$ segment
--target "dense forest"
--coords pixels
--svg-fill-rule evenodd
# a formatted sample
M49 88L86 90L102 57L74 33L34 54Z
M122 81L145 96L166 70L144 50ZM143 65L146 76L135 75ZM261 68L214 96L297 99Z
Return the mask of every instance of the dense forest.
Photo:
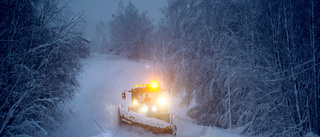
M111 40L112 46L111 51L117 54L128 57L128 59L137 60L141 58L150 58L152 55L152 50L150 46L151 44L151 30L154 28L151 22L146 16L146 12L140 14L139 11L130 1L126 8L121 1L119 4L118 11L116 14L113 14L113 20L109 22L111 36Z
M130 60L138 61L141 59L154 60L161 71L167 86L173 90L175 96L184 95L180 105L189 105L193 98L197 104L186 113L196 124L235 130L244 134L256 136L304 136L311 133L320 134L320 7L320 1L313 0L167 0L168 5L161 11L164 16L157 27L148 16L146 12L141 12L130 2L126 7L121 1L117 11L110 22L101 24L96 28L104 35L102 45L111 53L126 57ZM84 20L82 13L73 14L69 9L68 5L58 0L1 0L0 6L0 136L48 136L48 132L56 128L70 113L66 112L64 104L71 100L75 93L78 84L77 77L82 68L80 58L88 55L89 50L87 46L88 42L83 36L82 31Z
M110 48L110 52L122 55L134 60L145 59L155 59L162 71L168 86L174 89L176 95L183 93L185 95L180 105L188 105L194 97L197 105L188 111L188 115L198 124L223 128L234 129L244 134L264 136L303 136L311 132L320 134L320 108L320 47L320 2L315 0L209 0L168 0L168 6L162 10L164 17L161 21L158 30L154 30L146 13L140 13L131 2L125 7L120 3L118 12L113 15L113 19L109 23L111 44L107 44Z
M88 41L83 38L80 29L83 24L83 16L81 13L77 14L72 14L68 7L68 5L57 0L0 0L0 8L0 83L0 136L40 136L38 137L48 136L48 131L54 129L67 116L64 112L64 103L68 102L72 97L78 84L77 80L77 76L81 69L80 57L84 57L88 55L88 48L86 45Z

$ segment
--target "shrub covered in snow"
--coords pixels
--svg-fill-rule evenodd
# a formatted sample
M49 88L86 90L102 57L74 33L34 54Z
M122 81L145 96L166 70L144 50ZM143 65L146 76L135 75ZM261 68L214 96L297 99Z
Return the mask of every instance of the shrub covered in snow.
M0 8L1 16L0 25L0 54L0 67L1 71L0 76L0 136L47 136L47 130L53 128L58 125L62 117L63 104L71 99L78 84L77 79L77 75L82 66L79 61L79 57L86 54L85 46L86 42L78 39L81 35L77 27L83 19L81 14L75 16L71 18L66 5L55 0L47 1L31 0L27 1L23 0L16 0L14 1L0 1Z

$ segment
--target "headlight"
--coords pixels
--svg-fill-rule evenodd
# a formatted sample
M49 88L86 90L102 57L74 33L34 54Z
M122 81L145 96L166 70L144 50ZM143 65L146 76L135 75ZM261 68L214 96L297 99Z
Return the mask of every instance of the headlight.
M138 103L138 101L137 100L133 100L133 105L137 105Z
M151 108L153 112L157 111L157 108L154 106Z
M141 107L143 108L139 109L144 113L146 113L148 111L148 107L144 105L144 106Z
M165 106L167 104L166 99L167 98L161 97L158 99L158 103L162 106Z

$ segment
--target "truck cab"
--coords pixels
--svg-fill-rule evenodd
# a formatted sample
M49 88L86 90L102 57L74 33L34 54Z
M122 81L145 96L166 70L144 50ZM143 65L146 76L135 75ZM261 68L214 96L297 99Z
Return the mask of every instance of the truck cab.
M158 84L154 83L150 84L136 85L134 86L136 87L128 91L129 92L131 93L131 103L128 108L128 111L131 111L145 115L148 117L151 117L162 120L166 122L170 122L170 115L168 112L168 102L167 98L164 93L165 90L162 90L162 89ZM123 99L125 99L125 92L123 92L122 95Z

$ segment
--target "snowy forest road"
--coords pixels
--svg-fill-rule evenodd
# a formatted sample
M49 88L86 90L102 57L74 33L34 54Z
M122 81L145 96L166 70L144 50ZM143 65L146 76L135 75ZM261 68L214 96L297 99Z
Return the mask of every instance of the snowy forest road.
M134 136L144 137L149 136L171 136L169 135L155 135L138 127L133 127L126 125L121 126L121 128L118 127L117 118L117 108L119 104L124 104L124 102L121 98L121 92L132 88L135 84L148 83L153 79L153 67L146 67L151 63L146 61L132 62L127 60L127 59L112 55L94 55L83 60L84 66L84 72L81 78L79 91L71 103L70 107L74 109L74 114L69 121L67 121L57 130L51 133L50 136L55 137L85 137L98 135L106 137L113 136L127 137ZM198 136L208 136L212 137L217 136L240 137L240 135L231 133L220 129L196 125L183 120L176 119L174 122L178 128L177 136L191 137ZM175 111L181 111L183 109L174 109ZM95 121L97 121L101 127L98 126ZM179 106L175 103L177 108ZM178 112L174 114L179 114ZM101 130L102 127L104 131Z

